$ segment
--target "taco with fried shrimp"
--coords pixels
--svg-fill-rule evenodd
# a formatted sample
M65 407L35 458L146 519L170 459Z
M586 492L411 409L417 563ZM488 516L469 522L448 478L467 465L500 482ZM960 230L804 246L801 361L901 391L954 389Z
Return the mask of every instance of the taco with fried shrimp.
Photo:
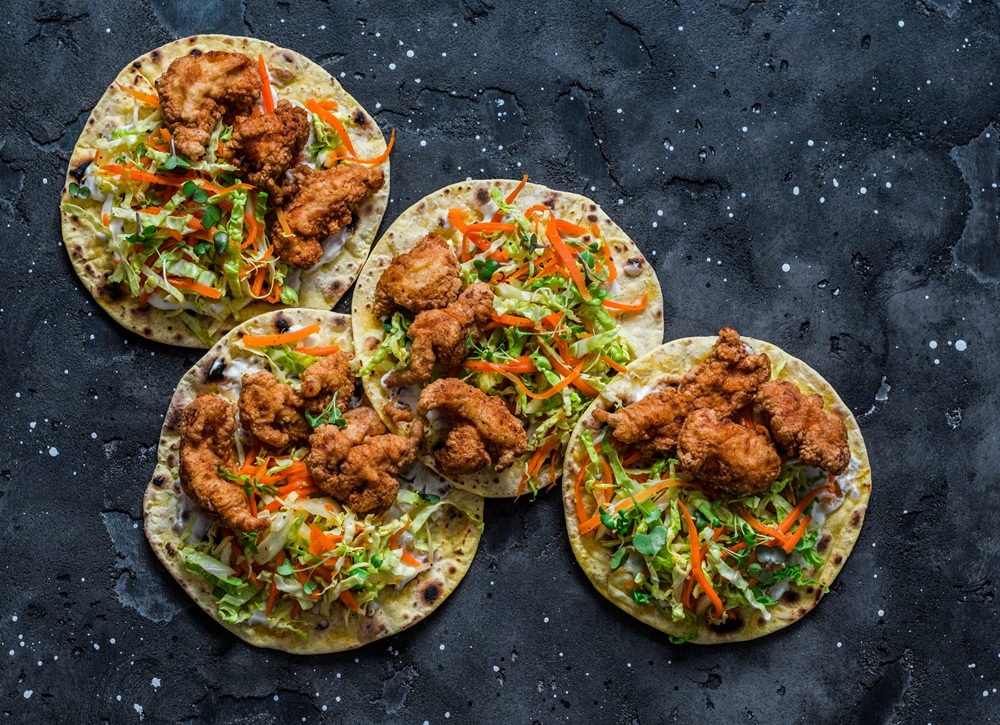
M75 270L92 296L119 324L152 340L189 347L209 347L237 323L260 313L286 307L331 309L356 279L376 233L389 197L389 150L375 120L325 70L302 55L257 39L205 34L181 39L148 52L125 67L98 101L73 150L62 193L62 238Z
M567 450L562 489L567 531L577 560L598 591L622 610L669 635L672 642L721 643L757 638L787 626L807 615L829 589L858 539L871 490L871 473L865 445L855 419L833 388L811 367L773 345L724 328L718 337L692 337L670 341L629 366L628 372L615 378L581 418Z
M456 588L472 562L482 532L483 498L457 489L414 459L422 425L405 410L389 410L399 434L389 433L357 386L349 317L324 311L291 309L261 315L232 330L184 375L170 403L159 442L157 465L143 501L146 535L156 555L196 603L216 621L250 644L300 654L328 653L355 648L407 628L431 613Z
M352 304L353 329L365 390L377 409L390 401L411 409L425 420L424 461L461 487L487 497L509 497L555 484L561 474L563 452L579 416L614 376L662 341L663 319L662 293L654 271L631 239L593 202L579 195L527 183L527 175L521 181L491 180L459 182L430 194L402 214L382 236L361 273Z

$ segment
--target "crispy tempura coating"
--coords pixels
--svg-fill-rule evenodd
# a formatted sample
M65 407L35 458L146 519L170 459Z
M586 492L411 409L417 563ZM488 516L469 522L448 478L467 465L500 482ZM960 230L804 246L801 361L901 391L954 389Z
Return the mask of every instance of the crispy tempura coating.
M692 410L707 408L714 410L722 418L729 417L752 401L758 388L770 379L770 361L766 354L750 355L737 332L731 328L720 329L719 337L707 358L701 363L690 369L683 377L680 388L682 392L691 402Z
M765 383L757 394L757 402L764 412L775 439L789 455L798 456L807 465L816 467L837 475L846 469L850 460L847 430L843 421L834 414L823 411L823 398L817 394L805 396L794 383L784 380L776 380Z
M613 436L621 442L636 445L647 457L656 454L667 455L675 448L677 436L686 417L694 410L711 409L721 418L727 418L753 401L757 389L770 378L770 361L766 354L752 355L748 353L737 332L731 328L724 328L707 358L684 375L679 386L648 395L614 413L595 411L594 416L599 422L607 422L614 430Z
M351 356L343 351L338 351L322 358L304 371L301 376L301 388L306 407L312 414L319 415L331 401L335 393L337 394L337 407L342 410L346 410L354 393L355 375L350 366Z
M285 200L284 214L292 235L286 238L281 224L275 224L270 232L278 255L292 266L306 270L317 263L323 254L321 241L351 223L354 209L381 189L385 181L384 172L379 168L371 168L363 165L342 163L329 169L314 171L304 166L296 167L292 172L297 191Z
M233 438L235 431L235 421L231 404L214 394L201 394L185 408L182 416L180 446L180 482L186 492L208 516L235 530L246 532L262 532L268 528L269 520L265 517L256 517L252 515L248 498L240 486L225 479L218 473L218 465L231 472L236 465L233 449Z
M231 140L224 145L222 156L240 168L246 181L267 192L272 202L277 206L281 205L285 194L291 190L292 185L285 177L285 173L295 163L309 136L310 127L309 116L304 109L292 105L289 101L282 99L277 104L274 113L240 117L234 125Z
M445 307L457 299L462 290L462 283L459 277L460 265L445 239L434 233L429 233L410 251L395 257L382 274L376 285L372 313L378 317L388 316L398 306L417 313L427 310Z
M317 486L359 515L384 513L395 502L399 486L397 475L399 470L413 461L423 430L419 422L411 423L407 437L388 433L372 408L362 407L348 411L343 415L348 424L344 430L333 424L320 425L310 437L310 450L304 461Z
M470 353L468 342L479 338L482 334L482 328L491 320L493 292L487 283L477 282L466 289L455 301L444 308L428 310L418 313L408 330L408 334L413 340L408 368L392 372L386 379L386 387L401 387L425 382L431 378L434 366L438 364L447 369L460 365Z
M436 463L442 472L456 475L476 472L491 465L498 472L507 469L527 448L527 437L523 425L506 407L500 398L487 395L479 389L454 378L444 378L431 383L421 393L417 409L418 414L426 416L430 411L436 411L451 428L441 449L435 452Z
M205 154L205 147L217 122L228 112L248 110L260 97L262 85L255 62L245 54L217 51L209 51L197 55L193 54L176 59L155 82L164 119L172 134L176 151L192 159L199 159Z
M302 442L310 436L311 429L303 414L304 400L291 386L278 382L272 373L264 371L243 375L239 406L241 424L262 442L275 448L283 448L291 443Z
M693 412L686 418L677 438L677 456L683 469L698 479L739 496L764 492L780 473L781 459L763 426L757 426L754 430L721 417L713 409L702 409Z
M613 436L623 443L637 445L648 457L658 453L667 454L675 447L678 433L686 417L691 409L689 400L676 388L669 388L650 394L612 414L596 408L593 415L597 421L608 423L614 430Z

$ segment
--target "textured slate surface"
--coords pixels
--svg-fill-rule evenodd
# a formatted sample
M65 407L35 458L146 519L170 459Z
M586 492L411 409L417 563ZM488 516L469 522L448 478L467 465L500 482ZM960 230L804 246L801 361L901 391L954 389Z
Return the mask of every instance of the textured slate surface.
M0 711L9 722L560 722L946 722L960 712L967 723L995 721L1000 673L996 592L998 577L997 282L1000 277L997 120L1000 11L995 3L952 0L855 3L727 1L717 2L551 3L298 2L13 0L0 27L5 111L0 117L1 348L0 491ZM672 646L598 597L571 558L557 498L489 504L482 548L466 581L436 615L413 629L356 653L303 659L251 649L211 623L152 559L141 533L141 495L153 466L158 429L173 386L197 354L150 343L120 330L80 289L60 243L56 198L68 155L90 110L120 66L173 37L211 31L252 34L308 54L337 76L386 128L398 128L388 221L425 193L467 176L520 176L593 196L637 240L660 272L667 308L666 338L712 333L725 324L780 345L826 374L858 416L872 457L875 487L861 540L828 598L801 623L759 642L724 647Z

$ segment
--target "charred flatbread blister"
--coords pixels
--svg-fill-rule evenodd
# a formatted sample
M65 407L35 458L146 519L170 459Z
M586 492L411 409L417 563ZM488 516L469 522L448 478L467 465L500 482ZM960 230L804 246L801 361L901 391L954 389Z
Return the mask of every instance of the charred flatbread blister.
M562 491L568 533L575 556L595 587L622 610L669 635L671 641L709 644L750 639L768 634L803 618L827 592L858 538L871 490L871 474L866 449L855 419L831 386L814 369L776 347L724 327L717 338L695 337L670 341L629 366L628 372L614 379L581 418L567 450Z
M156 555L199 606L223 626L253 645L306 654L355 648L408 627L429 614L454 590L470 566L482 531L483 498L458 489L414 459L423 434L422 423L405 410L389 410L397 432L389 431L364 396L354 396L355 363L348 316L297 308L261 315L229 332L183 377L171 402L160 439L157 466L144 498L145 532Z
M302 55L256 39L205 34L182 39L156 49L126 66L98 102L74 148L62 194L62 238L78 275L94 298L123 326L153 340L190 347L209 347L235 325L260 313L286 307L332 308L355 280L368 253L388 201L390 149L376 123L330 74Z
M561 475L563 454L577 419L613 376L662 341L663 318L662 295L656 274L632 241L592 200L529 183L524 179L460 182L433 193L403 213L381 237L359 278L351 311L364 388L375 406L388 401L416 412L426 422L421 460L456 479L456 485L484 496L509 497L555 485Z

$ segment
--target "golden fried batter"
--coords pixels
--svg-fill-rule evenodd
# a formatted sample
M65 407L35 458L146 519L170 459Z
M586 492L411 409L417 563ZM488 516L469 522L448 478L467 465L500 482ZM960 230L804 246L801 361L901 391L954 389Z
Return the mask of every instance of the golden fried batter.
M232 139L223 146L223 158L231 161L244 172L245 180L266 191L274 204L280 207L285 193L291 191L291 183L285 178L285 172L295 163L309 136L310 127L309 116L304 109L292 105L289 101L282 99L278 103L273 113L240 117L233 128Z
M295 268L307 269L316 264L324 253L320 241L351 224L354 208L382 188L386 179L382 170L361 165L343 163L329 169L314 171L302 165L293 170L293 179L298 188L294 195L285 199L284 214L292 236L285 236L282 226L276 225L272 230L272 238L279 256Z
M672 388L649 395L613 413L597 410L594 414L598 421L608 423L614 430L613 436L623 443L636 445L645 455L669 454L676 444L676 438L686 417L694 410L711 409L721 418L728 418L752 401L758 388L770 378L770 360L765 354L749 355L735 329L724 328L707 358L686 372L678 388Z
M690 402L677 388L668 388L661 391L650 394L614 413L610 413L600 409L595 409L594 416L597 421L610 424L614 431L613 436L622 443L634 444L649 457L659 453L666 455L675 447L678 432L691 409Z
M264 371L243 375L241 392L238 404L242 425L265 444L278 448L306 440L310 435L311 429L303 414L304 400L291 386L278 382L272 373Z
M233 449L235 422L231 404L214 394L201 394L185 408L182 416L180 446L180 481L184 490L208 516L235 530L247 532L262 532L268 528L269 522L266 517L252 516L249 500L240 486L225 479L218 473L218 465L231 471L236 465Z
M426 310L417 314L407 333L413 339L409 368L392 372L386 379L386 387L401 387L425 382L431 378L434 366L438 364L447 369L460 365L469 354L468 341L480 338L483 327L491 320L493 292L487 283L477 282L466 289L456 301L441 309Z
M397 476L400 469L413 461L423 430L419 422L411 423L408 437L388 433L372 408L362 407L347 411L344 415L347 425L345 429L329 424L319 426L309 438L310 451L305 460L307 468L316 485L359 515L384 513L395 502L399 486Z
M301 387L306 407L313 415L318 415L329 405L335 393L337 394L337 407L342 410L346 410L354 393L355 375L350 366L351 356L342 350L324 357L304 371L301 376Z
M446 474L461 474L477 472L491 465L498 472L507 469L527 448L527 438L523 425L506 407L500 398L488 395L479 389L454 378L444 378L431 383L421 393L417 409L418 414L426 416L430 411L436 411L451 428L447 436L443 447L435 452L435 460L439 469Z
M680 388L683 393L691 402L692 410L710 408L719 414L720 418L727 418L751 402L758 388L770 379L770 361L766 354L749 355L738 333L730 327L720 330L719 337L708 356L703 362L689 370L683 377Z
M192 159L199 159L205 154L205 147L215 126L225 113L233 111L246 111L260 98L262 85L255 62L249 57L239 53L210 51L197 55L193 54L175 59L155 83L164 119L172 134L176 151Z
M823 398L817 394L806 396L791 381L775 380L763 385L757 395L757 402L765 413L775 439L789 455L797 456L807 465L816 467L837 475L846 469L850 460L847 431L844 423L837 415L823 411Z
M463 289L459 276L460 266L446 240L433 232L425 236L413 249L394 258L376 284L373 311L377 317L387 316L398 306L416 313L431 309L443 308L456 300Z
M766 431L761 425L754 430L721 417L713 409L702 409L693 412L686 418L677 438L677 456L683 469L700 480L739 496L764 492L780 473L781 460Z

